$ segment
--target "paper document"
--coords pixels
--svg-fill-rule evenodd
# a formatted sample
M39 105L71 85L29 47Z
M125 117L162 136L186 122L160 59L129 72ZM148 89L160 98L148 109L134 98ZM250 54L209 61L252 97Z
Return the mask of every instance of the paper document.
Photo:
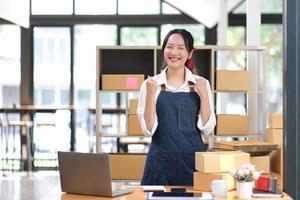
M142 186L144 192L160 191L162 191L166 192L166 188L164 186L158 185L144 185L146 186Z

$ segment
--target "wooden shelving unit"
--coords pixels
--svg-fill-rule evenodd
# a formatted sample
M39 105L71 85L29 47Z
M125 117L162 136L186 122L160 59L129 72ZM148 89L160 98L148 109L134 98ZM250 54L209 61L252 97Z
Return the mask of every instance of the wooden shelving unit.
M215 140L222 140L227 138L240 137L259 138L263 137L266 121L265 85L264 81L265 72L263 60L264 49L261 47L244 47L222 46L215 46L209 45L196 47L193 57L196 63L196 73L204 77L210 81L215 108L216 114L223 114L217 112L221 103L227 104L218 100L218 94L233 93L233 94L242 93L245 98L245 110L249 117L248 123L249 127L249 133L243 135L237 134L219 135L215 133L209 140L211 146ZM138 92L139 88L135 90L106 90L102 88L101 81L101 76L107 74L143 74L145 80L148 75L152 76L159 73L162 62L161 58L162 54L160 46L97 46L96 51L97 58L96 67L96 152L101 152L101 141L102 137L109 137L101 134L102 125L101 122L102 111L101 98L101 94L107 92L125 93L126 97L126 120L128 120L128 98L127 94L130 92ZM216 87L216 71L222 69L227 70L231 66L218 66L218 60L220 54L225 52L229 53L236 52L240 52L240 59L245 61L244 69L240 69L248 72L250 84L248 90L235 91L227 90L218 90ZM124 135L120 136L119 134L112 133L108 136L115 137L127 137L126 130Z

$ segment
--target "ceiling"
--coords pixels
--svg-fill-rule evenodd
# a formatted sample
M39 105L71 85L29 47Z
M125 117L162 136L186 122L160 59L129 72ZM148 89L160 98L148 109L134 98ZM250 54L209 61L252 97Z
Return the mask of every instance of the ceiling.
M163 1L167 3L179 10L183 13L191 17L204 25L209 28L213 27L218 23L219 19L220 9L220 5L222 0L169 0L165 0ZM244 0L228 0L224 1L228 3L226 8L228 14L229 13L240 4Z

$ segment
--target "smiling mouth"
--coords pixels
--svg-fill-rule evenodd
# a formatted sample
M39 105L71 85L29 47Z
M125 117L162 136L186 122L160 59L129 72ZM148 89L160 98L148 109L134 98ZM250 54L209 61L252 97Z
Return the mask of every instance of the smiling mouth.
M175 62L181 60L181 58L173 58L169 57L169 59L171 62Z

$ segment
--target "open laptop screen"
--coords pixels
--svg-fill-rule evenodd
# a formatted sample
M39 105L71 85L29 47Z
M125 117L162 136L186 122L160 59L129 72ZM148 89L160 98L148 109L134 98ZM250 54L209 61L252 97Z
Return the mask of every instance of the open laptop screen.
M59 172L60 173L61 189L64 192L70 193L91 195L100 196L112 196L112 187L110 171L109 164L109 158L107 154L103 153L90 153L68 152L58 152Z

